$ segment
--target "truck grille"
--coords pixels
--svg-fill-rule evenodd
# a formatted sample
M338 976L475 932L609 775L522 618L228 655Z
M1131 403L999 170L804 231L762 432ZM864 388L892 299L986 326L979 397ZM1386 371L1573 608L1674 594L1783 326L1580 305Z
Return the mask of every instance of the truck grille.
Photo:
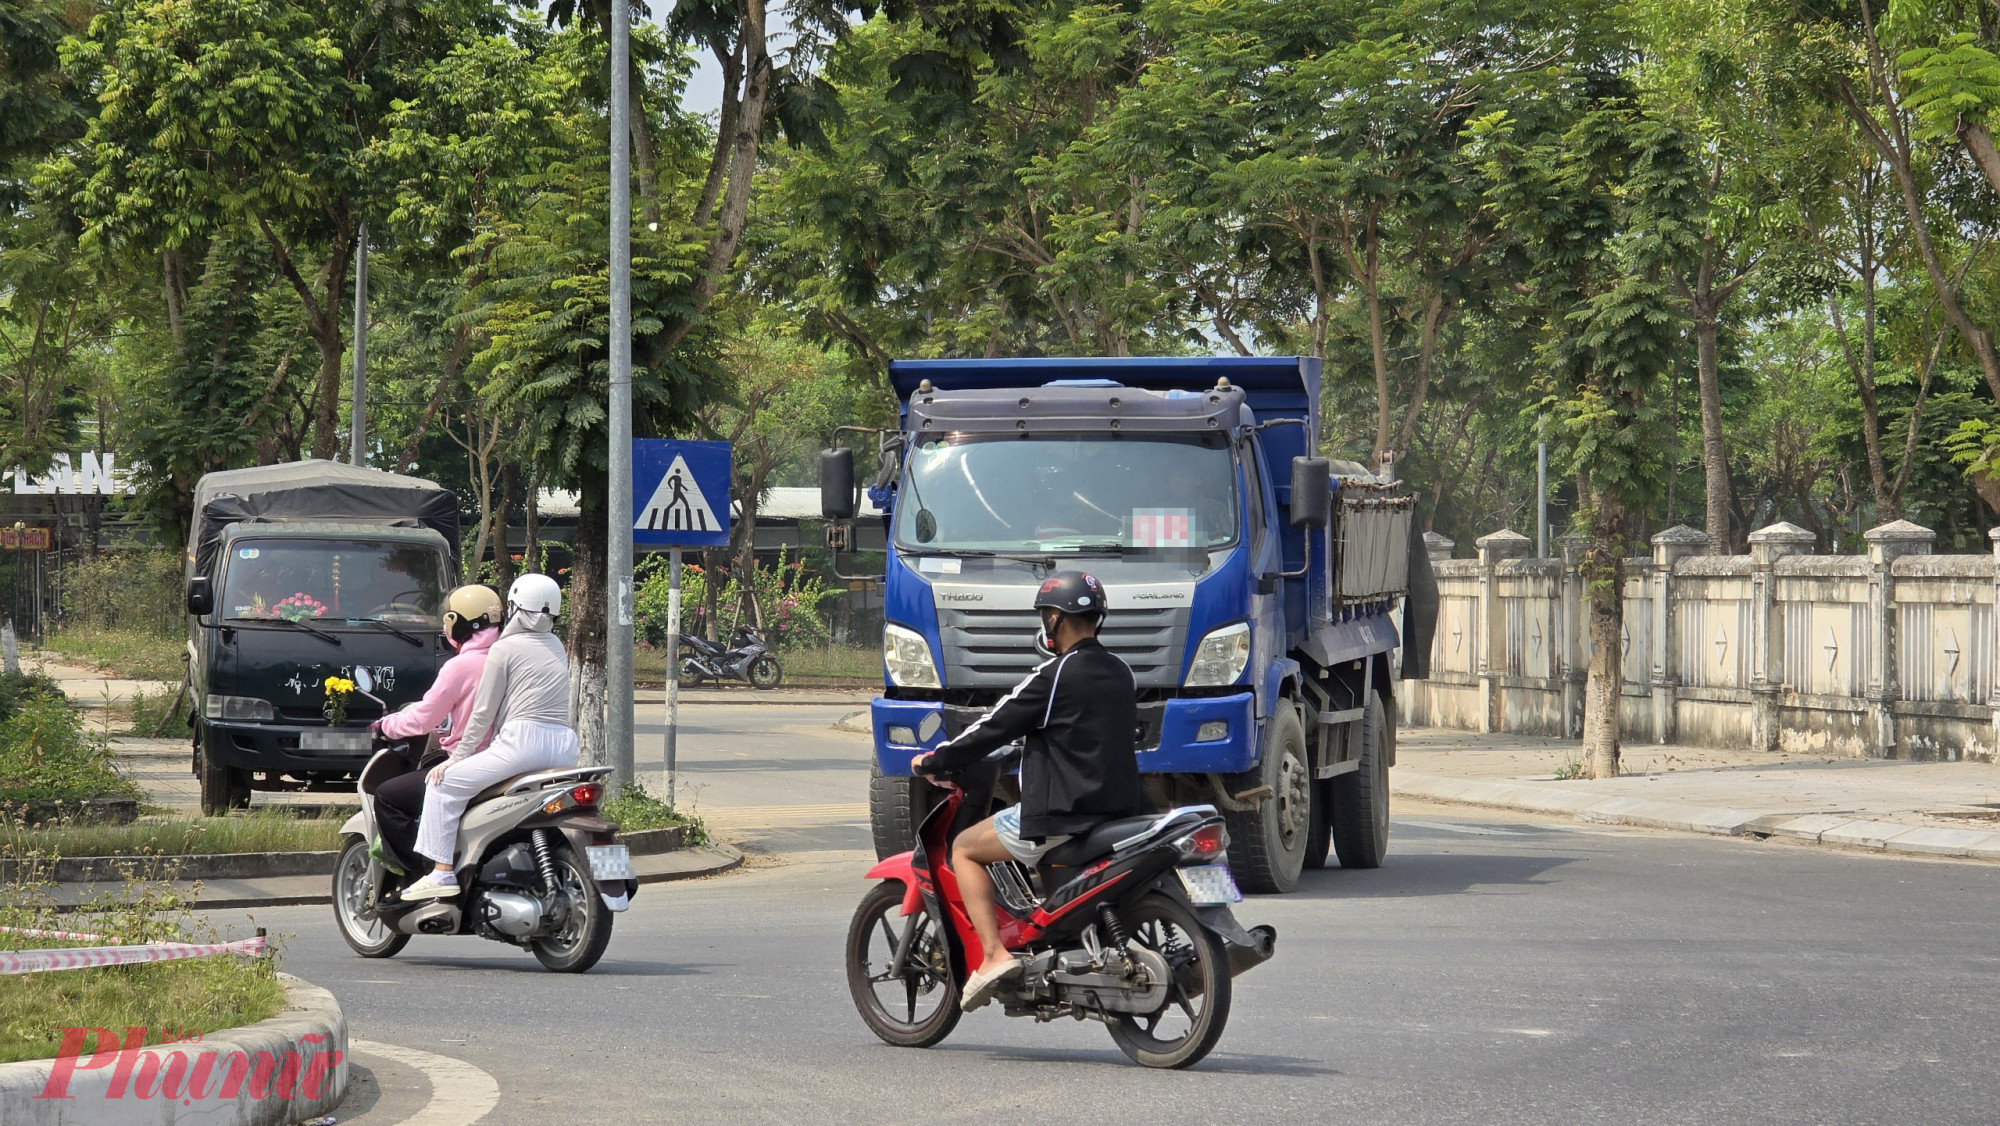
M939 615L946 684L953 688L1012 687L1042 660L1031 644L1039 623L1036 611L940 608ZM1100 633L1100 640L1132 667L1137 687L1173 687L1178 685L1188 626L1187 608L1114 610Z

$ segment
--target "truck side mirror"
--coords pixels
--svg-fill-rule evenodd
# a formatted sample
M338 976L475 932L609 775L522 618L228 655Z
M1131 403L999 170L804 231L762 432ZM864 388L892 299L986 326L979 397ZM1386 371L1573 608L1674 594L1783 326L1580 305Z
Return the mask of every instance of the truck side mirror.
M823 449L820 454L820 477L822 516L829 521L848 520L855 516L853 451L847 448Z
M1332 497L1330 461L1323 458L1301 456L1293 458L1289 508L1290 522L1295 525L1318 528L1326 526L1329 522Z
M188 613L198 616L207 615L213 611L213 598L210 578L206 576L195 576L188 580L186 594L186 609Z

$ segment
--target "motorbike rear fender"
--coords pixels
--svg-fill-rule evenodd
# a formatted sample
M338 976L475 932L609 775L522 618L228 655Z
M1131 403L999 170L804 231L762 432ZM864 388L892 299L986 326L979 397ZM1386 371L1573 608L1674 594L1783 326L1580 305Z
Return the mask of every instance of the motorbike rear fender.
M881 860L865 874L867 879L887 879L900 881L904 890L900 913L906 917L916 912L921 904L921 896L913 871L913 852L906 851Z
M560 830L580 861L587 857L586 848L592 844L616 842L616 824L596 816L584 814L572 814L557 821L554 827ZM632 897L636 895L638 880L598 880L593 882L607 906L614 911L626 910Z

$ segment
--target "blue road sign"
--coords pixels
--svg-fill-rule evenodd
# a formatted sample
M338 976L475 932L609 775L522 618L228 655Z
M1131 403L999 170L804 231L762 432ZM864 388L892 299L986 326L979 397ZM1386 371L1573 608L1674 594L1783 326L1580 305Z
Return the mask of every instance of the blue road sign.
M638 547L715 546L727 544L729 537L731 451L729 442L646 439L633 440L634 525L633 542Z

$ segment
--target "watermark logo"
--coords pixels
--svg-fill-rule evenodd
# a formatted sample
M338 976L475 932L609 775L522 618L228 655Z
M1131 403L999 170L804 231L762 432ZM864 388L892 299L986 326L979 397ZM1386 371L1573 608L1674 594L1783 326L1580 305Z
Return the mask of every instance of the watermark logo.
M152 1028L125 1027L123 1042L110 1028L66 1027L46 1085L36 1099L74 1099L68 1088L78 1072L112 1069L103 1097L177 1100L187 1104L204 1099L236 1100L242 1097L319 1098L344 1053L329 1046L326 1034L310 1034L299 1038L299 1047L280 1053L233 1048L201 1049L201 1032L190 1029L157 1029L158 1048L144 1047Z

